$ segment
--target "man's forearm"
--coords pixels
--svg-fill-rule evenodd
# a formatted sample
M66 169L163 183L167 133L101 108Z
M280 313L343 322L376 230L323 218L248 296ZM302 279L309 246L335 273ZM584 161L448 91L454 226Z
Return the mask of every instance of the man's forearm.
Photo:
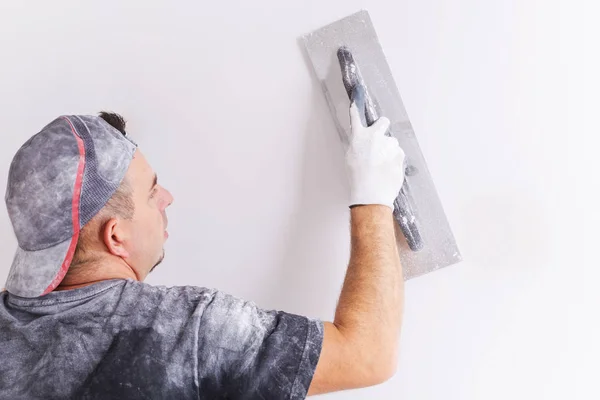
M392 211L389 207L378 205L368 205L351 208L351 253L349 265L336 313L334 323L345 337L357 344L357 351L363 352L367 368L394 368L396 359L401 324L403 304L403 276L396 242L394 221ZM368 360L382 365L368 365Z
M397 364L398 346L403 304L403 277L396 241L396 224L393 218L393 204L404 182L405 155L396 138L387 135L391 121L383 116L370 126L363 125L364 109L364 90L353 90L350 110L351 132L345 154L350 186L351 226L352 247L350 261L333 323L325 321L322 350L308 394L315 394L374 385L386 381L394 374Z

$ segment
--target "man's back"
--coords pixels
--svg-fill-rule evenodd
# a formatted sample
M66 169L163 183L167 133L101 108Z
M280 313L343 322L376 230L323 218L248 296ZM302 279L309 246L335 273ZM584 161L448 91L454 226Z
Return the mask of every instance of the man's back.
M261 310L254 305L214 290L189 286L168 288L153 286L138 281L114 279L70 291L57 291L38 298L24 298L1 292L0 300L0 360L11 360L0 364L0 398L20 399L43 398L175 398L179 399L206 398L305 398L322 346L322 323L287 313ZM292 341L288 338L305 338Z

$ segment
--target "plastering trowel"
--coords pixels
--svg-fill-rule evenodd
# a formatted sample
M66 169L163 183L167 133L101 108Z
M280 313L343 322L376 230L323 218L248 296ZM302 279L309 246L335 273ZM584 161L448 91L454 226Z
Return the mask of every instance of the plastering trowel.
M407 279L459 262L461 256L444 212L402 101L367 11L361 11L306 35L303 40L317 78L325 95L342 141L347 142L350 129L348 109L355 91L360 90L365 101L361 106L365 125L371 125L381 116L389 117L391 124L387 134L397 138L406 155L406 177L401 190L394 203L394 216L401 230L400 255Z

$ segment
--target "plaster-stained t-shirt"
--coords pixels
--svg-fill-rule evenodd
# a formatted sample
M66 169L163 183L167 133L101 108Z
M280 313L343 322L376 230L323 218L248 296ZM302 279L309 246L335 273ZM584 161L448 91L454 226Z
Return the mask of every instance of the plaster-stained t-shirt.
M0 293L0 399L294 399L305 399L321 351L323 336L323 322L283 312L262 310L254 304L214 290L192 286L170 287L154 286L129 279L125 280L110 280L74 290L52 292L45 296L31 299L18 297L5 292Z

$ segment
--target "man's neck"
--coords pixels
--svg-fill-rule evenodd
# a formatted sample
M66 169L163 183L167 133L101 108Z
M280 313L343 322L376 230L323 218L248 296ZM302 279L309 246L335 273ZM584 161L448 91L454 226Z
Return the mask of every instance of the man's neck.
M57 288L56 287L55 291L62 291L75 289L87 286L107 280L112 279L118 279L116 278L111 278L107 279L100 279L96 281L88 281L80 283L74 284L65 284L61 282Z
M55 290L58 291L69 290L87 286L107 280L116 279L127 279L140 280L134 270L122 259L114 260L106 260L87 263L83 263L71 268L59 285Z

